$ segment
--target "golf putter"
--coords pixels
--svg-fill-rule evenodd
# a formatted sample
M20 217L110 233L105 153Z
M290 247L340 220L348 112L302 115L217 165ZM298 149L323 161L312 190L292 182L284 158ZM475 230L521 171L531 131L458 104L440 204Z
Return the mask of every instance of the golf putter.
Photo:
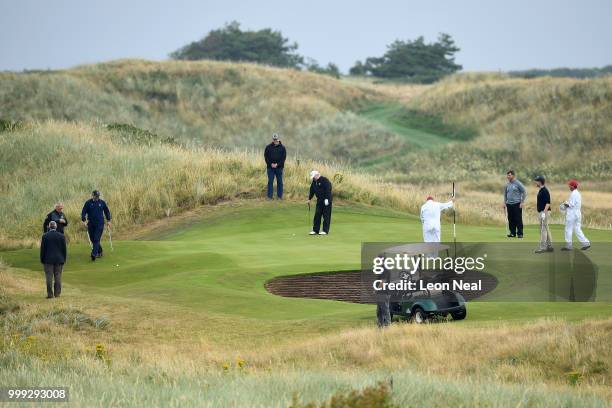
M87 236L90 247L93 249L93 244L90 238L88 230L86 228L85 233L86 231L86 236Z

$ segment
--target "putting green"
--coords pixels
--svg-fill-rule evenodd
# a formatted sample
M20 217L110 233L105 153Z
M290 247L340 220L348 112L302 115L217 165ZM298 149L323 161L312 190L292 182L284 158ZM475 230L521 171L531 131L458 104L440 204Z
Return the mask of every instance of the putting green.
M105 241L105 256L93 264L88 258L89 248L85 245L71 245L63 279L66 284L75 286L83 291L122 298L138 298L170 303L214 315L271 321L290 320L325 321L325 327L373 321L374 306L321 300L284 298L268 294L263 283L274 276L312 272L359 269L361 243L369 241L417 241L421 239L420 223L415 216L378 208L337 204L333 214L332 233L328 236L308 236L310 222L305 206L292 203L267 202L263 203L245 203L238 206L222 206L189 226L140 241L115 241L113 253ZM468 322L494 321L500 319L529 319L544 316L558 316L571 319L612 315L612 302L580 303L523 303L475 302L469 304ZM20 269L21 273L42 277L37 250L17 250L0 253L4 261ZM489 242L506 241L503 228L492 226L457 226L459 240ZM588 229L587 234L594 242L612 241L610 231ZM537 236L537 227L526 227L526 239L534 241ZM558 240L562 237L561 226L553 226L553 237ZM447 222L443 228L443 238L452 236Z

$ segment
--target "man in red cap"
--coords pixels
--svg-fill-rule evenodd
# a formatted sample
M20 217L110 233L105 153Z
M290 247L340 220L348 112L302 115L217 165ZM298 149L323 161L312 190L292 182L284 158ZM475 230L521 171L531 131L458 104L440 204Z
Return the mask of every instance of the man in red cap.
M421 207L420 216L423 227L423 238L424 242L441 242L441 225L440 220L441 212L445 210L453 207L453 201L442 203L435 201L432 196L428 196L425 204Z
M572 242L574 233L582 246L581 249L586 250L590 248L590 243L582 231L581 226L581 195L578 189L578 182L574 179L568 181L568 186L571 192L568 200L561 204L560 209L566 214L565 233L566 246L561 251L568 251L572 250L573 243Z

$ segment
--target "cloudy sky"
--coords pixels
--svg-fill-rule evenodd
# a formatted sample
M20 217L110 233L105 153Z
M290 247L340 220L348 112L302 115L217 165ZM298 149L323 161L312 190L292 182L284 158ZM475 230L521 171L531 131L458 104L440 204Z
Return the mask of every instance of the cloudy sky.
M123 58L167 59L168 53L189 42L201 38L209 31L233 20L239 21L245 29L258 29L268 27L281 30L285 36L299 43L299 53L323 63L336 62L344 72L358 59L383 54L387 44L396 39L412 39L423 34L427 40L434 40L441 31L451 34L461 48L456 61L470 71L563 67L592 67L612 64L612 0L502 0L379 0L375 1L315 0L304 1L284 0L223 0L219 1L199 0L168 1L148 0L90 0L3 0L0 15L0 70L51 69Z

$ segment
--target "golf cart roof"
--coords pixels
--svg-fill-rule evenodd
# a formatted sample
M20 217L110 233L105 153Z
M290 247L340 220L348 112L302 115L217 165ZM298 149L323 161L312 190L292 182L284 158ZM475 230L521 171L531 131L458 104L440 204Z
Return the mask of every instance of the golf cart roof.
M427 254L449 250L450 246L438 243L416 243L412 244L406 244L388 248L384 250L385 255L393 255L397 254L411 256L418 256L422 254Z

